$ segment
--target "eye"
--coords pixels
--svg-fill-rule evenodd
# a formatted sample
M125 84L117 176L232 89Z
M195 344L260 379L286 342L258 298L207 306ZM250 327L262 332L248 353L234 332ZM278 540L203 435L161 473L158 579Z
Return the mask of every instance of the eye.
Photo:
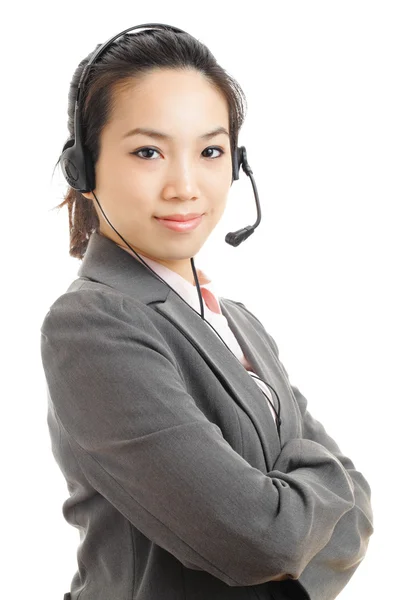
M131 153L145 160L149 160L152 158L150 157L142 156L141 157L139 153L147 151L150 152L158 152L156 149L148 147L145 147Z
M207 156L207 158L211 158L212 159L217 158L223 155L224 154L224 150L222 148L218 147L207 147L203 152L210 150L216 150L220 152L219 156L214 157L210 156Z
M159 153L159 151L153 148L149 147L145 147L130 153L134 155L135 155L144 160L152 160L152 154L148 156L143 156L139 153L147 152L150 153L155 152ZM225 152L222 148L218 147L208 147L202 152L217 150L220 154L217 156L207 156L204 158L209 158L213 159L218 158L224 154Z

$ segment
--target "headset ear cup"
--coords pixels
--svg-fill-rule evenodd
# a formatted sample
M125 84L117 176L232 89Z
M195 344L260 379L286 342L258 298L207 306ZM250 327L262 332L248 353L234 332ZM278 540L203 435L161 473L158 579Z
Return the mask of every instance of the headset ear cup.
M65 144L63 148L62 152L63 154L65 150L73 146L75 141L74 138L70 138Z
M94 190L96 186L95 183L95 169L93 161L90 153L87 148L84 148L84 157L85 175L85 179L86 185L88 189L82 191L90 191Z
M232 181L240 179L239 178L240 158L241 156L240 149L236 147L233 153L232 158L232 170L233 174Z
M93 163L90 156L87 148L82 145L83 134L80 112L76 103L74 117L74 136L65 143L62 154L60 158L60 162L63 173L69 185L77 191L84 192L92 191L95 187L95 175Z
M59 160L59 163L63 174L67 182L72 188L77 189L79 180L79 171L76 164L76 159L74 150L75 140L74 138L70 138L65 144Z
M95 176L93 163L87 149L83 149L79 142L72 138L65 143L63 151L59 160L63 174L68 184L77 191L84 192L89 192L95 188Z

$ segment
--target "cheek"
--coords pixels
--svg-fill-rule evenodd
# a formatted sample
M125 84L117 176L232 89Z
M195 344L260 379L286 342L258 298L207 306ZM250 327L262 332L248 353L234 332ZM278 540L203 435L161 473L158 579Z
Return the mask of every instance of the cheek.
M226 200L222 201L216 202L211 206L209 208L207 217L209 218L209 224L213 229L217 225L221 218L225 210L226 206Z

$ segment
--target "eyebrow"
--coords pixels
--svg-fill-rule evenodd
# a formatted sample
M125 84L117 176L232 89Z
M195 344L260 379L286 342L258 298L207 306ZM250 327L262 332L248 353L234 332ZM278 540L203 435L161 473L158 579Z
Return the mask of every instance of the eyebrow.
M123 138L129 137L134 135L141 134L146 135L150 137L169 140L172 139L172 136L156 130L148 128L137 127L124 135ZM229 136L229 132L223 127L221 126L198 137L198 139L209 139L219 134L225 134Z

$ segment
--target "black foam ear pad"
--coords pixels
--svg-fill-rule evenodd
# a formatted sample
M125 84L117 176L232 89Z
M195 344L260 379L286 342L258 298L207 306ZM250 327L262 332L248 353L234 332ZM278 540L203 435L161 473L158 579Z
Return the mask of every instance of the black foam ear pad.
M88 189L82 191L90 191L94 190L96 186L95 169L93 161L90 153L86 147L83 150L84 159L85 179L86 186Z
M233 172L232 182L239 179L239 171L241 163L241 159L242 155L241 152L241 148L236 147L232 155L232 174Z

